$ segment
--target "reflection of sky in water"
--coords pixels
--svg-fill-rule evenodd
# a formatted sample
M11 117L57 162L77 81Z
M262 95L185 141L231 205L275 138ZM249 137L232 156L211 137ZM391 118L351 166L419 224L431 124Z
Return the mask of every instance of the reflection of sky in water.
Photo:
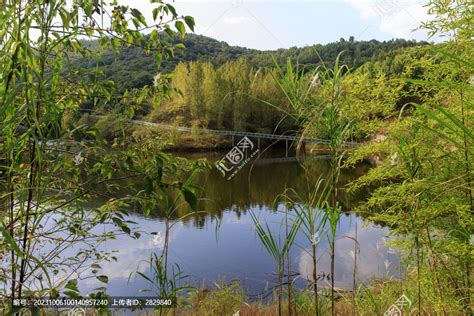
M218 280L230 281L239 279L246 290L253 294L258 294L275 284L274 266L270 257L264 249L254 230L252 219L248 213L239 215L230 211L225 211L218 229L216 220L207 217L204 228L197 228L191 224L178 223L171 228L169 257L170 263L177 263L185 274L191 276L192 283L197 286L205 283L211 286ZM354 241L343 236L354 236L355 223L358 225L358 238L360 245L360 253L358 260L357 277L358 281L367 281L374 276L395 275L397 259L395 255L389 253L384 243L389 230L373 225L365 225L360 218L343 215L341 219L336 242L336 287L352 287ZM116 254L118 262L103 263L101 273L109 276L108 293L112 295L125 295L138 294L139 289L150 288L145 280L134 273L138 270L149 274L147 261L153 252L159 254L163 247L165 224L160 220L131 215L130 219L138 223L140 230L147 232L158 232L159 235L144 234L137 240L121 235L98 248L104 250L119 250ZM309 249L309 245L301 233L292 251L293 269L300 274L300 279L311 279L312 267L310 257L305 250ZM328 243L323 237L318 247L318 272L330 273L330 261ZM268 222L272 230L284 232L284 228L280 225L283 213L270 213L266 210L253 209L259 218ZM80 282L81 291L87 292L103 284L92 278ZM302 287L305 283L300 280L296 283Z
M191 216L183 223L177 223L171 228L169 246L169 262L178 264L184 274L190 276L191 285L200 286L204 283L209 286L220 280L229 282L238 279L250 294L259 294L275 285L275 269L273 261L264 248L255 231L252 219L247 211L252 210L262 220L266 220L273 231L284 233L284 229L281 225L282 213L271 212L276 196L288 188L292 188L304 196L304 191L307 186L302 169L296 163L283 163L281 164L267 164L255 166L250 174L242 170L231 181L227 181L213 169L206 179L204 197L209 203L203 203L203 211L210 213L205 216ZM108 275L107 294L118 296L137 295L154 295L154 293L140 293L139 290L149 288L148 282L134 272L139 271L149 275L150 270L147 262L153 253L160 255L165 241L165 224L158 213L153 217L147 218L131 213L127 219L138 223L131 226L133 232L138 230L142 233L140 239L134 239L127 235L121 234L104 242L91 245L98 250L113 251L118 261L100 262L101 268L97 275ZM356 222L358 226L358 239L360 243L360 253L358 260L357 278L359 282L367 281L373 276L396 275L398 258L383 246L388 230L372 224L365 226L359 217L342 215L336 242L336 287L352 287L354 241L344 236L353 236ZM310 245L302 233L297 238L291 254L293 272L299 273L296 286L305 286L306 280L311 278L312 268L310 257L306 252ZM85 294L105 285L95 278L87 268L92 262L84 267L78 287ZM318 247L318 272L330 273L330 265L327 241L323 237ZM327 167L327 163L319 160L313 163L314 181ZM117 229L111 225L100 225L91 230L96 233ZM346 172L346 181L365 172L364 168ZM72 256L84 245L77 245L66 250L63 256ZM45 253L52 245L46 244L37 251ZM341 204L352 205L352 201L348 196ZM47 226L54 226L54 221L50 221ZM95 201L98 206L101 201ZM50 217L55 218L57 213Z
M344 231L340 229L338 238L335 243L335 286L343 288L351 288L353 283L355 243L354 239L355 233L355 222L358 225L357 238L360 248L357 258L356 278L357 282L367 282L374 276L383 277L396 275L398 258L392 253L384 245L387 239L388 230L372 225L368 226L361 224L360 219L355 219L349 226L349 230ZM330 249L328 243L323 241L318 248L318 275L322 274L326 275L330 275ZM300 275L306 279L312 280L313 269L311 256L308 252L309 248L301 252L298 258L298 264ZM330 282L327 278L320 283L324 286L330 286Z

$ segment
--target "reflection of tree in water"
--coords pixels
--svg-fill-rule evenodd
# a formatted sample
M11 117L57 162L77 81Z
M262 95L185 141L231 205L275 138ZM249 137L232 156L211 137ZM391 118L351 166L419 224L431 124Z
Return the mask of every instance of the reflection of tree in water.
M247 213L249 209L266 209L275 210L278 196L287 188L292 188L301 196L307 196L308 187L314 186L320 176L325 176L328 171L329 164L327 160L306 160L305 164L310 178L306 179L302 167L296 162L288 162L247 165L230 180L225 178L214 168L199 176L197 180L205 189L201 192L197 192L200 200L198 204L198 212L193 212L185 202L172 214L171 219L176 220L184 217L181 222L200 228L204 227L208 219L222 220L223 212L229 211L234 212L238 218ZM370 165L361 164L354 168L342 170L340 178L342 187L350 181L366 173ZM365 192L360 192L356 195L348 193L342 188L338 197L344 210L348 210L364 197ZM128 194L133 194L133 191L142 189L143 183L142 179L136 178L125 179L122 187L129 187L127 191L116 192L117 196L122 196ZM151 213L150 217L164 219L163 206L158 205L155 211ZM92 207L100 201L90 201L89 206Z
M292 188L302 196L306 196L308 189L314 185L320 176L325 176L329 166L328 161L322 160L313 160L305 163L310 171L310 178L306 179L302 168L297 162L290 162L266 164L255 164L252 169L247 165L230 180L225 179L217 170L213 169L202 175L199 180L200 184L204 186L204 191L200 194L199 211L204 212L191 215L185 218L182 222L187 223L191 222L194 226L202 228L209 217L213 217L220 220L223 216L224 211L233 211L239 219L242 214L247 214L249 209L267 209L274 210L278 202L277 197L287 188ZM365 173L369 167L365 165L360 165L355 168L343 170L341 174L341 186ZM349 210L364 194L352 195L342 190L339 199L345 210ZM192 211L186 206L179 209L176 213L176 218L182 217Z

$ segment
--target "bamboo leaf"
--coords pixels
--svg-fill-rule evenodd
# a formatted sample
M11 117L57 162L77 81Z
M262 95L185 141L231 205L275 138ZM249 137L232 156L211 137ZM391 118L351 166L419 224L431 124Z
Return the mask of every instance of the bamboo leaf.
M19 247L14 239L10 234L8 230L2 225L0 228L1 231L5 242L15 251L16 255L20 257L22 259L24 259L24 254L22 250Z

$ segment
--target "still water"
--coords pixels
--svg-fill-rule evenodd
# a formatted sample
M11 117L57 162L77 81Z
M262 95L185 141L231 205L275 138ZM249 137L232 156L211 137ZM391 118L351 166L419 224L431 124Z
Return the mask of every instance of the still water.
M259 240L250 213L252 212L261 220L268 223L274 233L284 235L285 231L282 225L286 210L277 197L287 188L292 188L303 197L309 186L313 185L319 176L327 172L328 162L323 159L312 159L305 162L311 173L308 180L303 169L296 161L280 159L286 155L276 152L245 167L230 180L226 180L215 168L202 175L201 180L204 190L200 197L199 210L205 212L193 215L177 223L171 228L169 243L169 263L178 265L183 273L190 277L186 280L193 285L214 287L216 283L240 280L242 286L251 295L260 295L276 284L275 266ZM337 287L351 289L353 280L354 260L354 237L356 226L360 251L358 255L356 277L359 282L369 282L372 277L384 277L397 274L398 256L385 246L389 230L349 213L351 209L362 197L347 194L341 190L340 202L345 212L340 221L336 238L335 283ZM136 275L136 271L150 274L148 261L152 253L160 254L164 246L165 220L158 215L144 217L139 214L129 214L129 220L136 222L132 227L143 232L139 240L121 234L114 240L108 240L97 248L103 250L114 251L118 260L102 264L101 274L109 276L107 293L114 296L139 295L139 291L151 287L142 277ZM311 278L312 266L308 251L310 245L305 236L300 233L291 252L291 267L296 276L296 285L303 288ZM321 274L330 274L329 246L326 237L322 236L318 249L319 256L318 269ZM341 180L344 184L368 171L368 165L360 165L353 169L342 171ZM79 285L81 292L87 293L104 284L93 278L80 281ZM223 153L188 155L188 158L208 158L211 162L220 158ZM327 278L320 281L321 287L329 285ZM107 230L107 226L100 228Z

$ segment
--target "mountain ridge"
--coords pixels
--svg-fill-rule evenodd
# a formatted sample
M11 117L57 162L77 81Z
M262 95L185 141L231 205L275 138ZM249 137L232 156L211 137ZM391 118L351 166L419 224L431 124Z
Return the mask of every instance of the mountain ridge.
M173 59L162 60L160 70L156 65L152 54L147 55L144 49L140 47L121 47L119 54L111 51L106 51L99 60L92 60L84 58L79 58L74 61L75 66L83 68L92 68L98 66L104 72L106 77L114 81L120 90L135 88L140 88L144 86L153 84L153 78L158 72L165 73L171 73L179 62L207 61L217 66L221 65L230 60L241 58L247 58L254 67L273 68L273 55L279 64L285 63L288 57L310 68L315 67L322 61L330 65L342 51L341 62L346 64L351 68L357 68L366 62L384 53L397 49L428 44L427 42L418 42L413 40L395 39L383 42L374 39L369 41L355 41L352 36L348 39L341 38L339 41L326 44L317 44L300 47L281 48L276 50L261 50L236 46L232 46L225 42L202 35L186 34L184 39L174 39L176 41L184 44L186 48L177 51Z

